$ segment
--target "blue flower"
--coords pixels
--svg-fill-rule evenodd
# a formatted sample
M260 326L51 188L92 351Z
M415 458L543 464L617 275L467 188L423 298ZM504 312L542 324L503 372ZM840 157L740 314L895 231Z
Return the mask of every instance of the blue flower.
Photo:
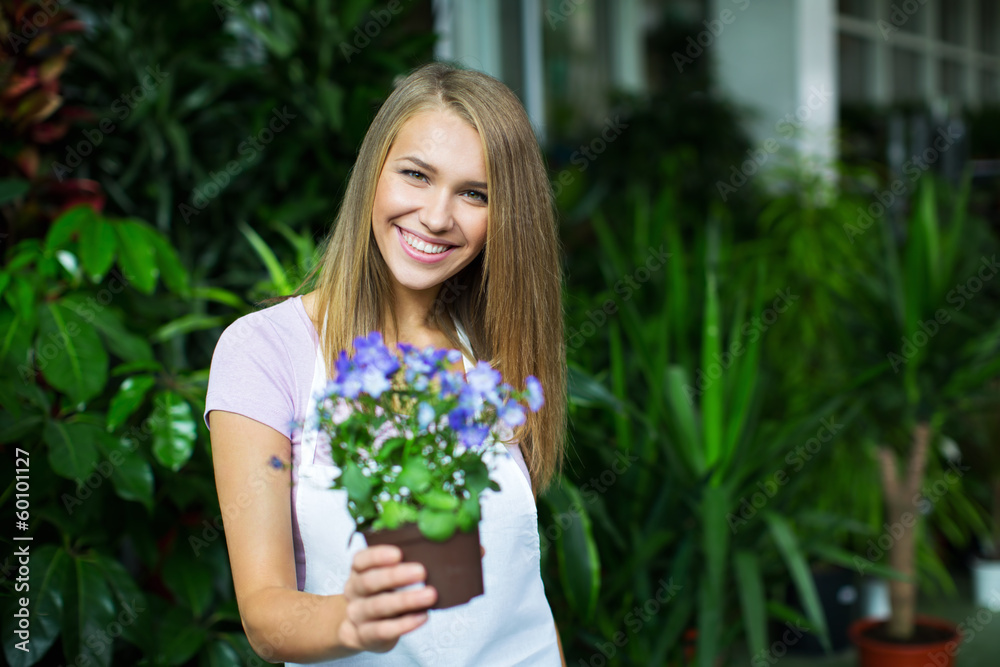
M449 412L448 416L450 428L456 431L460 431L466 427L474 413L473 410L463 407L459 407Z
M509 401L499 410L499 418L510 427L514 427L524 423L526 418L522 407L518 402Z
M420 402L417 409L417 414L418 424L420 429L426 429L432 421L434 421L436 415L434 409L427 402Z
M544 403L542 388L540 382L535 376L531 375L526 378L526 383L528 394L528 399L529 407L532 412L537 412Z
M501 380L501 374L484 361L479 361L474 368L466 373L466 379L469 386L473 389L481 396L486 396L495 390L497 385Z
M385 374L375 367L369 366L361 371L360 376L360 382L363 390L371 396L377 398L385 391L386 391L392 386Z
M460 443L469 449L477 449L481 447L489 432L489 428L485 426L472 425L458 431Z
M284 463L276 456L272 456L269 463L272 467L279 470L284 468Z

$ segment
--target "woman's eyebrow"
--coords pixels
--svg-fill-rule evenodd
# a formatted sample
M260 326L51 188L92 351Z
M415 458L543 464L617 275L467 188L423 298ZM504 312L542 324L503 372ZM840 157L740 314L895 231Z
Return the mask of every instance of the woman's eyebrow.
M396 162L403 161L410 161L419 167L435 176L438 172L436 168L420 159L412 156L403 156L395 160ZM461 187L467 187L483 189L487 189L487 185L485 182L468 180L462 183Z

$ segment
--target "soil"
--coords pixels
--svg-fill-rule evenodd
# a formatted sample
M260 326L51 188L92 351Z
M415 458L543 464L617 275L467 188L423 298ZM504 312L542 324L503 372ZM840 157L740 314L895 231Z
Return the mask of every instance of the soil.
M913 645L946 642L955 639L955 633L944 628L917 624L912 639L902 640L888 636L886 629L886 623L880 623L863 631L863 636L882 642L900 645Z

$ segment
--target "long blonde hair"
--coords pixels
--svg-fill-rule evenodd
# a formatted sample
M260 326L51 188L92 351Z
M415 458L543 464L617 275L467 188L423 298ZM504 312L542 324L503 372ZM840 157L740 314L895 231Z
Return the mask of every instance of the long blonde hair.
M353 354L353 339L375 330L384 331L384 312L389 312L397 331L389 270L381 255L372 230L372 213L377 183L389 149L407 119L434 108L454 111L479 133L486 161L488 201L487 240L483 250L471 263L442 285L431 312L434 324L457 349L463 349L452 320L459 322L469 337L472 359L485 359L513 386L523 388L527 375L537 376L545 394L545 405L513 433L521 444L536 495L544 490L561 468L566 430L567 396L562 288L561 249L553 211L552 193L537 140L520 101L503 83L481 72L457 69L440 62L418 68L396 86L375 117L363 141L332 231L322 256L316 288L316 322L323 323L321 344L332 378L334 361L341 349Z

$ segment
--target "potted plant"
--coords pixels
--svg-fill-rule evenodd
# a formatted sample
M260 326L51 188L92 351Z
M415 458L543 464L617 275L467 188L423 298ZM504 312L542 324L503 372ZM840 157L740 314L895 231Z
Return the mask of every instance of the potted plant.
M974 600L977 605L1000 612L1000 452L996 443L1000 437L1000 377L993 379L979 395L970 398L961 411L958 419L965 428L961 442L964 457L968 457L972 474L984 484L987 509L987 525L980 535L978 555L971 560Z
M527 377L525 391L515 391L488 363L481 361L465 375L447 367L463 358L457 350L419 349L405 343L398 343L401 358L384 344L380 333L356 338L353 357L342 351L336 363L337 374L316 403L320 432L329 438L332 461L340 469L331 488L346 490L349 512L369 544L393 543L401 548L404 560L423 562L428 571L427 583L439 591L434 609L453 607L483 593L479 540L480 496L487 488L498 491L500 486L489 477L492 457L505 454L500 438L525 421L525 407L536 412L544 403L540 384L534 376Z
M888 620L861 619L851 627L851 637L858 647L861 667L934 664L950 666L961 635L953 623L917 615L917 548L924 515L934 507L923 494L927 465L936 464L933 448L948 415L961 397L995 373L1000 359L983 352L991 347L993 320L974 297L991 275L984 228L966 224L965 209L968 180L954 202L953 214L946 225L939 217L935 183L928 178L920 183L903 241L897 240L885 219L869 220L868 227L848 230L861 249L870 251L868 267L844 316L855 318L857 337L850 343L857 351L856 375L866 378L864 389L868 419L878 437L877 460L885 507L885 532L879 539L885 546L889 566L906 577L889 582L891 612Z

